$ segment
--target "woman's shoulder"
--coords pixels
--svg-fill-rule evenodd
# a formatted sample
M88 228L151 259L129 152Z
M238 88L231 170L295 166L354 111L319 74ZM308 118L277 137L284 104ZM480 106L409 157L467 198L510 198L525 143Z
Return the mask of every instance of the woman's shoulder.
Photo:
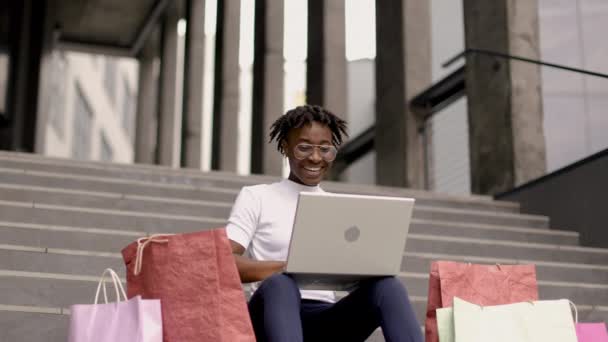
M247 193L258 197L267 195L267 194L275 192L280 186L280 182L276 182L272 183L265 183L245 186L241 188L241 193Z

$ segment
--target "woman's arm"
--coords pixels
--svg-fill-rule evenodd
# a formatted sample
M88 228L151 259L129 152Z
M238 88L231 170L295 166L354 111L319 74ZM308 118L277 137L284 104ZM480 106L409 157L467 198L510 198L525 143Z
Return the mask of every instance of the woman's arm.
M245 251L244 247L238 243L230 240L232 251L234 255L241 282L246 283L260 281L274 274L275 273L283 271L286 263L281 261L256 261L242 255Z

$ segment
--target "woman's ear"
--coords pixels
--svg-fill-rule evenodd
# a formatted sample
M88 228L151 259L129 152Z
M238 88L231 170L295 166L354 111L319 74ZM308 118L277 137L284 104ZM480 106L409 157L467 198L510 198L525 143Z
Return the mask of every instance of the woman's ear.
M287 143L286 141L282 141L280 145L281 147L281 154L285 157L287 157Z

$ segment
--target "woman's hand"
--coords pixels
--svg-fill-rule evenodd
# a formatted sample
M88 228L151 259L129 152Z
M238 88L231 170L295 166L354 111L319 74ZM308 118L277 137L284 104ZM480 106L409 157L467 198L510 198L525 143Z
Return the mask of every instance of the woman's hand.
M282 261L256 261L242 255L245 251L244 247L230 239L232 250L242 283L257 282L265 279L276 273L284 272L286 265L286 263Z

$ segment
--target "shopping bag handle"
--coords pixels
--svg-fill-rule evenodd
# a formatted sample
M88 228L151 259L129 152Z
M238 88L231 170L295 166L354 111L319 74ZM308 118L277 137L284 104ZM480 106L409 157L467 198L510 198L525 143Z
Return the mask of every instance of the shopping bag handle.
M564 299L568 301L574 313L574 323L577 324L578 322L578 311L576 305L570 300L566 299ZM534 302L532 301L529 302L533 305L534 305Z
M570 300L568 300L568 301L574 312L575 318L574 316L574 320L575 324L578 324L578 311L576 305Z
M125 301L127 300L127 296L119 277L113 269L107 268L103 272L99 281L95 297L95 304L97 304L99 296L100 289L104 288L103 289L104 301L106 305L108 302L107 293L105 281L105 277L108 272L112 279L116 295L117 302L120 302L121 300L120 294L122 294Z
M137 241L137 249L135 265L133 273L135 275L140 275L143 263L143 253L146 246L151 243L168 243L169 240L163 237L174 235L175 234L153 234L152 236L139 238Z

